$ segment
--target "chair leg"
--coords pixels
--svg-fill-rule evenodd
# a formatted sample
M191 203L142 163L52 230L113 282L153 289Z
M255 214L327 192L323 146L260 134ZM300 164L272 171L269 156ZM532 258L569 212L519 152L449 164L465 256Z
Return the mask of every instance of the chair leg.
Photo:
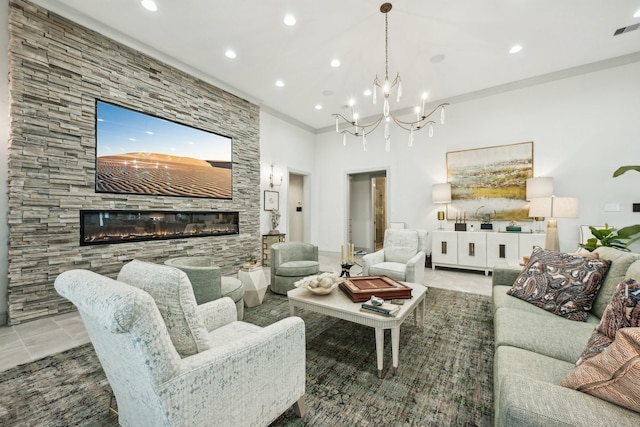
M307 410L305 402L305 397L303 394L293 406L294 411L298 417L299 417L303 420L306 418L307 414Z
M115 396L113 392L114 391L111 391L108 408L108 411L115 413L117 415L119 415L117 409L114 408L115 405L114 404Z

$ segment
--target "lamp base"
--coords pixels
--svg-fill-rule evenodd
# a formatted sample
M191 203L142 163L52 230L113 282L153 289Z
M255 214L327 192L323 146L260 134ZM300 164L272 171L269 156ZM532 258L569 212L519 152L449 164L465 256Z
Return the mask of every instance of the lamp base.
M559 237L557 225L557 220L553 219L549 219L547 223L547 230L545 242L545 249L556 251L559 251Z

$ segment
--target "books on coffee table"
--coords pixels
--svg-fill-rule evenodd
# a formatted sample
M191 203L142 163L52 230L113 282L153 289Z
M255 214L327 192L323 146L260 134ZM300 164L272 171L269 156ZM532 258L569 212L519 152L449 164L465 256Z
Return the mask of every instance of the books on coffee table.
M387 276L359 276L346 278L339 286L341 290L354 302L363 302L369 300L373 295L388 300L393 298L404 299L408 299L412 298L412 289L405 285Z
M398 312L402 306L386 302L381 305L376 305L372 303L371 299L361 304L361 311L366 312L378 314L386 316L395 316Z

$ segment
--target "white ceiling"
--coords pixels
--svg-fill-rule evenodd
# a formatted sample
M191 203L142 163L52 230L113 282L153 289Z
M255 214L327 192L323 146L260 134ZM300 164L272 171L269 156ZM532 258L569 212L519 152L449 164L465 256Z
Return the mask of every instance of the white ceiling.
M220 87L316 130L331 126L334 122L331 113L346 113L344 107L350 97L355 97L361 117L377 114L382 107L363 96L364 89L371 88L374 77L384 75L384 15L379 11L382 0L156 0L159 10L153 14L141 7L139 0L33 0L37 4L211 82ZM389 75L401 74L403 96L400 104L392 103L393 111L419 104L419 95L428 90L430 101L463 99L465 95L500 90L501 85L523 84L523 80L567 70L579 72L607 64L640 60L640 30L612 37L616 29L640 22L640 17L633 16L640 8L639 0L395 0L389 16ZM294 14L298 23L293 27L284 26L283 18L286 13ZM508 49L517 42L525 47L519 54L509 54ZM238 53L235 60L228 60L223 53L231 47ZM342 67L332 68L329 61L339 57ZM436 55L446 56L442 62L430 61ZM275 87L276 79L284 80L284 88ZM315 110L315 104L322 104L323 110Z

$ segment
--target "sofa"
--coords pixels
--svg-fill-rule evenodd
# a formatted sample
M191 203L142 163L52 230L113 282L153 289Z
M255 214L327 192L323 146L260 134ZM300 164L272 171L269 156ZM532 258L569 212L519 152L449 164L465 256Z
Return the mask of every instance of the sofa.
M570 320L542 309L528 302L507 294L524 268L502 266L493 268L492 307L494 318L494 343L495 349L493 369L495 426L640 426L640 413L634 411L586 393L559 384L573 370L607 307L619 283L626 279L640 280L640 254L624 252L607 247L600 247L594 251L600 259L611 261L585 322Z

